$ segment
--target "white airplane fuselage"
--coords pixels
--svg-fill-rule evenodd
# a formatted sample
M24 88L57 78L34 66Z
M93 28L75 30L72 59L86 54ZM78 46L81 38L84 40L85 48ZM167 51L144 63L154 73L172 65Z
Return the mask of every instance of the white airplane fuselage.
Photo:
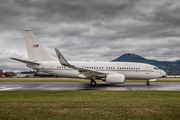
M166 73L162 70L159 69L155 66L148 64L141 63L127 62L91 62L73 61L69 61L69 63L79 67L86 68L90 69L107 73L117 73L125 75L125 78L128 79L145 79L143 80L151 79L155 79L160 77L165 76ZM65 67L59 63L58 59L57 61L39 61L40 65L28 65L28 67L35 69L38 71L44 72L49 74L57 76L66 77L79 78L79 72L76 70L71 68ZM92 76L88 76L87 79L93 78L92 77Z

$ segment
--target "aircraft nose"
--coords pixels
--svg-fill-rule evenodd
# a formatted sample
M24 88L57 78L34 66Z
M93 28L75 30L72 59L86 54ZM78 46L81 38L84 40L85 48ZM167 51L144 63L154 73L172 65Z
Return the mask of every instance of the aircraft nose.
M165 76L166 74L166 72L162 70L160 71L162 72L160 72L162 76Z

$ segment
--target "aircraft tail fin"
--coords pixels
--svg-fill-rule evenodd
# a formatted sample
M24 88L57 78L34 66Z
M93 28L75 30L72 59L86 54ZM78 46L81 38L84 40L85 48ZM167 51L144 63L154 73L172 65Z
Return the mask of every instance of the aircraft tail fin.
M24 36L26 44L28 55L30 61L35 61L33 62L42 61L52 61L56 60L56 58L49 55L39 42L37 40L33 34L32 34L30 30L24 30Z

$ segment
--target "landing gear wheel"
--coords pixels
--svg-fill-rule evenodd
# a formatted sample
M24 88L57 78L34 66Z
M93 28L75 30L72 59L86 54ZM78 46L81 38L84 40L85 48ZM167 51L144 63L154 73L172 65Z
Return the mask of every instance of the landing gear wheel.
M145 84L149 86L150 84L150 82L148 82Z
M96 86L96 81L95 80L91 80L91 86Z

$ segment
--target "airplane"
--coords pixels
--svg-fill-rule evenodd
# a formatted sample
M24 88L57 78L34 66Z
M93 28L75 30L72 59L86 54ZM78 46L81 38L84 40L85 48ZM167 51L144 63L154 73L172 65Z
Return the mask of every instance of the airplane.
M64 77L75 78L79 78L88 79L92 81L90 82L91 86L96 86L96 80L99 79L109 84L123 84L125 81L125 79L142 80L147 80L146 85L148 85L149 86L151 81L156 81L157 78L165 76L166 74L164 71L153 65L143 63L127 62L97 62L75 61L67 61L61 53L56 47L55 49L55 53L56 51L57 58L50 55L47 52L43 47L37 40L30 30L24 30L24 36L29 60L24 60L17 58L10 58L12 59L26 64L27 67L37 70L38 72L42 72L47 73L51 75Z

